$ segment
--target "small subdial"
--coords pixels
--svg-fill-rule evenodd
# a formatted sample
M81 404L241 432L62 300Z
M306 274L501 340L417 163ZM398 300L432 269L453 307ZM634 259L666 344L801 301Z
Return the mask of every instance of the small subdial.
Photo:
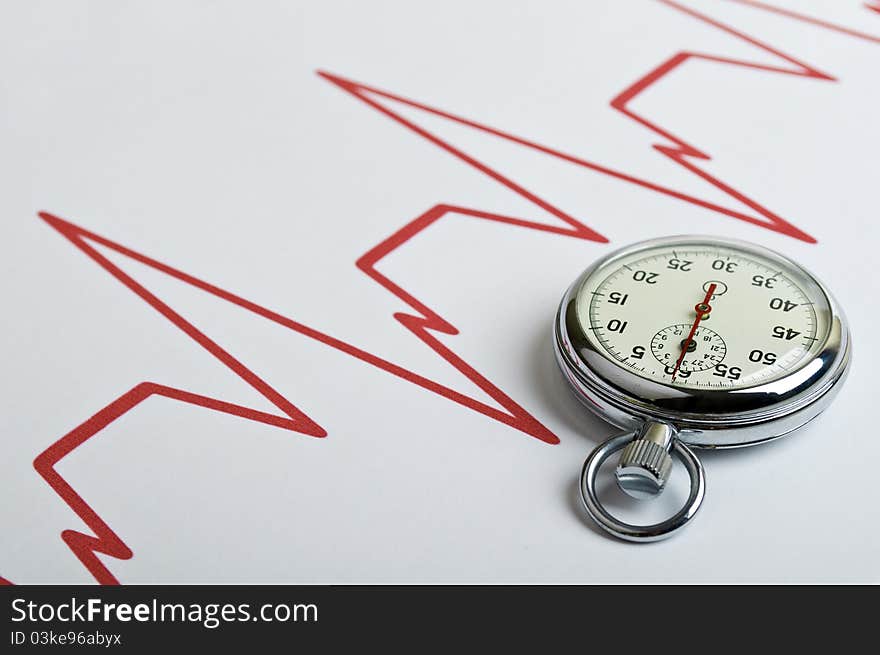
M684 373L690 373L714 368L724 360L726 353L726 345L722 338L714 331L701 325L697 327L694 337L687 345L686 352L678 371ZM682 323L666 327L655 334L651 342L651 350L656 359L665 366L667 372L672 372L685 344L692 325Z

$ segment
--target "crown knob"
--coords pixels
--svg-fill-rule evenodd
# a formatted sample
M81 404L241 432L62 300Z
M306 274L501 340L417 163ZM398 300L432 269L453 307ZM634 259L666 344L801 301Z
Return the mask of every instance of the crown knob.
M627 494L635 498L644 499L659 495L664 489L672 468L672 458L670 454L676 432L672 426L664 423L649 421L644 424L635 437L622 451L615 473L618 485Z

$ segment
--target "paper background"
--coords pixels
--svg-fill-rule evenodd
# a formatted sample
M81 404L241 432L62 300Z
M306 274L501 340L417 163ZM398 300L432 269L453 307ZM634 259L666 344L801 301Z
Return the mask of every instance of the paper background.
M7 3L0 13L2 76L2 255L3 339L0 575L13 582L645 582L878 581L880 529L872 469L880 450L873 426L876 304L879 15L862 3L774 0L772 5L834 24L827 27L735 1L629 2L299 2ZM851 375L831 409L795 437L747 451L706 454L708 498L692 529L667 542L637 548L605 538L589 525L578 502L576 479L585 454L614 429L585 413L565 388L552 357L549 327L562 291L595 257L633 241L675 233L717 234L755 241L800 260L832 288L851 320L855 349ZM329 433L323 440L162 396L151 396L58 460L50 485L33 461L93 415L145 381L286 418L279 409L36 214L42 210L482 403L498 404L393 317L418 312L354 265L370 249L439 204L567 228L562 219L315 73L320 70L381 89L715 205L760 218L759 213L651 146L672 143L610 106L611 99L681 52L793 70L796 65L720 27L719 23L836 79L832 81L692 58L655 81L628 107L712 158L686 160L818 240L811 244L372 94L371 98L609 239L608 244L449 213L376 264L381 274L457 328L459 334L429 333L560 439L554 446L99 245L94 247ZM673 491L649 507L619 506L625 517L648 521L671 512L682 495L679 478Z

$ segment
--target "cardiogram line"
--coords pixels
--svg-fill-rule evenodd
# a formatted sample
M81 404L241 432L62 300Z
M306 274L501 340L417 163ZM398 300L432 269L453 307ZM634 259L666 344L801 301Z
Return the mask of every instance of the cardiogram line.
M612 108L663 138L669 143L653 145L657 151L754 212L750 214L712 202L579 156L556 149L374 86L352 80L327 71L318 71L320 76L396 122L531 201L527 192L513 182L399 113L379 99L389 100L551 156L595 172L761 227L810 243L815 243L816 239L744 193L697 165L693 160L711 160L709 155L655 122L631 109L630 105L641 94L690 61L702 61L778 74L809 78L824 81L837 81L834 77L772 46L673 0L657 0L668 6L771 55L788 66L776 66L698 52L683 51L672 56L627 87L609 102ZM731 0L741 4L768 11L774 11L784 16L861 39L880 42L878 38L800 14L747 0ZM570 216L542 207L570 224Z
M356 261L357 268L409 306L417 314L395 313L394 318L504 408L504 412L370 353L222 289L44 211L39 216L77 248L161 314L276 407L282 415L276 415L156 383L144 382L129 390L47 448L34 460L34 468L91 530L92 535L65 529L61 538L100 584L119 582L99 558L98 553L123 560L132 557L133 552L54 468L67 454L148 398L159 396L314 437L326 436L324 429L233 356L99 252L91 242L108 249L423 388L547 443L557 443L559 438L432 334L457 335L457 328L377 270L379 261L448 214L493 222L597 242L606 242L605 237L505 176L381 104L372 95L405 104L615 178L738 219L809 242L815 239L688 160L710 158L706 154L628 107L635 98L689 60L698 59L764 71L827 80L834 78L726 25L669 0L659 1L774 55L790 64L786 68L692 52L678 53L626 88L611 101L612 107L670 142L654 148L753 210L756 215L746 214L527 140L384 91L362 85L323 71L321 76L561 220L567 226L547 224L449 204L438 204L414 219ZM808 21L829 29L847 32L816 21Z

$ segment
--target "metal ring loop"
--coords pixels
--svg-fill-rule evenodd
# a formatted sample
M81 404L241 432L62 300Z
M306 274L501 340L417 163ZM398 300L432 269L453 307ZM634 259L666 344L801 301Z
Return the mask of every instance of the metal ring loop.
M581 492L585 508L598 525L616 537L632 542L648 542L661 540L667 538L687 524L694 516L700 507L705 495L705 474L700 461L690 448L676 438L673 443L674 449L684 464L689 474L691 482L689 496L682 509L670 518L655 524L643 526L628 524L613 517L602 505L598 497L595 486L598 472L602 465L611 455L625 447L633 439L633 433L627 433L609 439L594 450L585 461L581 476Z

